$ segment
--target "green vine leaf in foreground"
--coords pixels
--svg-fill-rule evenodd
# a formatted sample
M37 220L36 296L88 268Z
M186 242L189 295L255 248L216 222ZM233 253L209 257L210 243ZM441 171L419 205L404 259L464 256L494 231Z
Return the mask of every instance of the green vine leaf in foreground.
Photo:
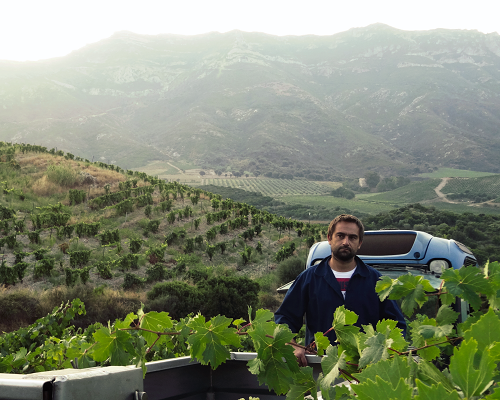
M191 355L196 358L204 365L210 364L214 369L229 358L230 353L226 345L232 345L236 347L241 347L240 339L236 332L236 328L228 328L233 320L220 315L213 318L208 321L202 315L198 315L186 325L195 332L188 338L188 342L191 347Z

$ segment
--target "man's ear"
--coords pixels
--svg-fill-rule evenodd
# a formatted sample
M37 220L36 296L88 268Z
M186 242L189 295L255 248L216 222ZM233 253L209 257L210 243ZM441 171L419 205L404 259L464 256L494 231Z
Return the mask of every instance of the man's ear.
M360 241L358 246L358 250L361 246L362 244L362 241Z

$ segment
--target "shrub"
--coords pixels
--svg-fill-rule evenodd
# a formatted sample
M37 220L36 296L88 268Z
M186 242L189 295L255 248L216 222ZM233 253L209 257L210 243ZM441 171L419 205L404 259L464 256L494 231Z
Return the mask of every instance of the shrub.
M277 273L279 282L283 284L294 280L305 268L305 260L300 257L292 257L280 262L277 268Z
M47 169L46 174L48 179L52 182L64 187L70 187L74 186L79 183L80 177L78 173L74 170L72 168L59 165L60 166L54 165L50 165Z
M167 270L165 268L162 264L157 263L146 268L147 280L150 282L157 282L166 279L169 274L167 274Z
M137 286L142 286L146 281L146 279L140 277L134 274L130 273L126 273L124 279L123 288L126 289L130 289Z
M37 261L34 267L34 276L35 278L39 278L44 276L46 277L50 276L52 271L54 267L54 263L55 263L54 259L48 258L44 258L38 261Z
M16 274L13 268L8 266L4 260L0 265L0 283L4 284L5 286L14 285L16 285L15 284L17 280Z
M103 279L112 279L113 276L109 263L105 262L99 262L94 265L97 269L99 276Z
M136 239L131 238L130 240L129 247L131 253L139 253L139 252L144 241L143 239L139 239L135 238Z
M203 316L212 317L218 315L224 315L229 318L237 318L248 313L248 306L255 310L258 305L258 300L259 284L256 282L246 277L222 276L220 277L212 277L206 280L201 281L197 284L199 289L204 295L204 301L202 309Z
M147 293L147 297L150 302L145 305L148 310L151 306L159 307L160 305L165 308L157 311L168 311L173 319L180 319L190 313L196 313L202 309L202 305L205 301L204 294L196 288L184 282L174 281L176 282L168 282L158 283Z

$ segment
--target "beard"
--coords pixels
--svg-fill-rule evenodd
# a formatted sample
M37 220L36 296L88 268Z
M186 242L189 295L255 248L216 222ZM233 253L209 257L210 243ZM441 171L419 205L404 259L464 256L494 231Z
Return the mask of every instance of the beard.
M350 261L355 257L356 253L352 248L348 247L339 247L332 252L333 257L341 261Z

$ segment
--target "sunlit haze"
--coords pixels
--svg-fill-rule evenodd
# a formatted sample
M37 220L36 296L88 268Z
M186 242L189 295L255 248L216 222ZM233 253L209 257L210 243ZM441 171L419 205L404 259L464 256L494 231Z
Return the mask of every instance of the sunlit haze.
M234 0L142 0L92 0L80 1L58 0L18 0L14 1L3 1L0 6L0 60L36 60L63 56L86 45L106 38L118 31L126 30L137 33L154 35L164 33L191 35L214 31L223 32L235 30L263 32L275 35L330 35L356 27L361 27L379 22L404 30L426 30L438 28L477 30L484 33L500 32L500 19L496 10L497 0L421 0L417 1L397 0L312 0L297 2L286 0L254 0L250 1Z

